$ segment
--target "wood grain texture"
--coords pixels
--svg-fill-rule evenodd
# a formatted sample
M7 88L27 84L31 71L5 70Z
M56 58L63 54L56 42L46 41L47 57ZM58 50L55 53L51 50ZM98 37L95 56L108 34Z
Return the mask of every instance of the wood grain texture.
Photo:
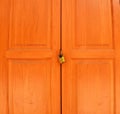
M114 62L111 60L102 60L96 59L98 60L86 59L82 60L76 60L72 61L71 68L72 69L71 76L70 84L71 88L70 96L72 104L70 104L72 108L70 109L72 113L76 113L74 114L81 113L85 114L92 113L98 114L102 113L105 114L110 114L110 113L114 114L114 100L113 102L114 96L114 73L113 68Z
M1 100L0 109L0 114L47 114L60 114L60 67L57 58L60 46L60 5L59 0L52 1L50 0L1 0L0 3L0 43L0 102Z
M114 0L113 2L114 8L113 6L113 11L114 11L113 15L114 19L113 17L114 27L114 32L115 46L116 59L115 60L115 68L114 68L116 72L114 73L116 74L115 81L116 83L115 84L116 90L115 88L116 96L115 98L116 102L116 106L115 104L116 110L116 114L119 114L120 112L120 107L119 109L120 105L120 98L119 100L120 92L120 9L119 0Z
M62 0L62 13L60 13L60 0L1 0L0 3L0 103L0 114L60 114L62 110L62 114L120 114L120 44L120 7L119 0L66 0ZM64 55L66 59L66 63L62 65L62 96L60 96L60 66L57 59L60 47L60 40L61 40ZM62 28L60 28L60 16L62 17ZM60 29L62 34L62 39L60 39ZM62 102L60 102L60 97L62 98Z
M51 74L52 66L52 61L50 60L12 60L13 61L9 61L9 88L10 108L11 109L10 112L12 114L41 114L39 113L46 114L52 114L53 111L55 113L53 109L52 108L52 103L53 103L52 99L53 93L52 93L54 86L53 88L51 83L55 83L51 81L52 77ZM56 94L59 91L55 91Z
M63 96L63 114L120 114L119 105L120 107L119 101L120 103L118 96L120 96L120 74L118 69L120 68L120 64L119 60L120 56L120 42L119 35L120 37L119 30L120 32L119 23L119 17L120 7L118 7L118 0L112 0L114 1L109 0L103 1L105 0L95 0L91 1L83 0L85 1L79 0L67 0L63 2L63 16L62 14L63 24L62 30L63 34L62 38L62 44L66 59L66 64L63 65L62 79L63 83L62 87L63 91L62 90Z
M105 0L97 0L87 1L85 0L81 2L81 0L75 0L72 5L72 11L71 15L73 15L72 20L73 25L73 29L75 32L75 34L73 34L75 38L73 39L74 45L74 47L83 48L87 48L87 49L91 48L96 49L103 48L103 49L107 48L111 48L113 47L112 28L112 17L111 13L112 9L112 5L110 0L103 1Z
M10 47L33 48L33 47L44 48L51 48L52 29L53 20L52 19L53 14L52 9L53 9L52 5L53 5L51 1L49 0L30 0L28 4L28 1L26 0L11 0L11 4L10 19L11 23L10 21Z
M8 114L8 92L7 79L8 81L7 75L8 71L7 73L7 59L5 57L5 51L6 51L8 46L7 45L8 41L9 25L8 27L9 23L9 7L10 9L9 2L10 4L9 0L0 0L0 114Z

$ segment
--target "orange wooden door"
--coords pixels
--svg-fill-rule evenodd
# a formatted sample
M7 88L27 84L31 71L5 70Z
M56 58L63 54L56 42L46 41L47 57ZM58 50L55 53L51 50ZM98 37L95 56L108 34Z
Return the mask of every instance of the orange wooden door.
M0 114L60 114L60 82L59 84L60 72L59 64L57 61L57 56L59 51L60 45L59 47L60 41L60 32L59 28L60 22L60 12L59 14L60 5L59 0L53 0L55 1L47 0L0 0L0 103Z
M63 22L62 32L63 34L62 38L63 54L65 52L66 62L63 66L62 79L63 84L62 86L63 92L62 90L63 96L63 114L120 114L120 56L120 9L119 0L63 0L62 16Z

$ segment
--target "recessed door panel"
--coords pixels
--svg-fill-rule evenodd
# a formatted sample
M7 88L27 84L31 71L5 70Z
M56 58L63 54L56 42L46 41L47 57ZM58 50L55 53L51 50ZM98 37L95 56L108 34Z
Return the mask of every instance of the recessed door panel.
M10 102L11 114L35 114L41 114L39 113L46 114L52 114L52 93L51 93L53 86L52 88L51 81L52 77L50 73L51 71L51 60L12 60L10 61L9 62L9 96Z
M114 61L110 60L102 60L96 59L98 60L87 59L83 59L85 60L73 60L71 65L71 76L69 80L72 87L71 94L68 89L68 93L72 95L69 97L71 98L73 103L71 104L70 104L72 108L71 107L71 112L73 112L76 114L82 113L83 114L93 113L98 114L102 113L103 114L114 114L114 88L114 73L113 69L114 65Z
M112 35L113 35L112 30L112 8L113 6L110 0L94 0L90 1L86 0L83 1L79 0L75 0L72 7L74 7L74 21L74 25L73 25L75 30L74 39L73 39L75 44L73 45L76 47L82 48L83 47L88 49L93 48L101 49L102 48L112 48L113 44L113 40Z
M10 18L10 46L14 48L17 47L30 48L31 46L35 48L51 48L52 32L52 26L53 22L52 18L52 9L53 11L52 2L49 0L29 0L31 1L25 0L11 0Z

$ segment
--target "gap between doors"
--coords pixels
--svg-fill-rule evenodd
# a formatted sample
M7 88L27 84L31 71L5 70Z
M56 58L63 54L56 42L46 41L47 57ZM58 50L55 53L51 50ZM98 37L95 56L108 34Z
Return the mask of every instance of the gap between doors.
M60 64L60 114L62 114L62 64ZM62 0L60 0L60 16L61 14L60 19L60 52L62 49Z

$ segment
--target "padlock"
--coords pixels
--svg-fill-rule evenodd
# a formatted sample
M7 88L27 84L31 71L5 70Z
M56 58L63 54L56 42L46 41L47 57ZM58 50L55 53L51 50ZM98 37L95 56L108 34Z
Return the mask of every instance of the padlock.
M60 50L59 59L60 64L66 63L65 62L65 57L63 55L62 50Z
M63 64L65 62L65 58L62 54L61 56L60 54L59 59L60 64Z

